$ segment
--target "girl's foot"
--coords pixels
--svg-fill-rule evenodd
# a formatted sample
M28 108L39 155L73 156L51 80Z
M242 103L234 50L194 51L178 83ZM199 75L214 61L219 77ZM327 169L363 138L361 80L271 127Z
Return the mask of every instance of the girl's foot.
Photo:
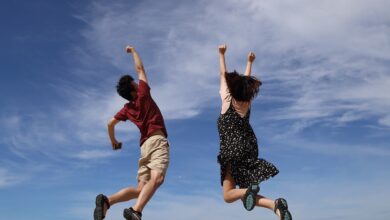
M246 210L250 211L254 208L256 203L256 199L257 193L258 193L260 189L258 185L259 184L253 184L249 186L244 196L243 200L243 204Z
M281 220L292 220L292 216L288 209L288 205L286 200L282 198L279 198L275 200L275 206L274 211L276 215L278 210L279 211L279 215Z
M103 220L105 217L105 213L110 207L110 205L108 199L105 195L101 194L100 193L97 197L96 195L96 206L94 212L94 220Z

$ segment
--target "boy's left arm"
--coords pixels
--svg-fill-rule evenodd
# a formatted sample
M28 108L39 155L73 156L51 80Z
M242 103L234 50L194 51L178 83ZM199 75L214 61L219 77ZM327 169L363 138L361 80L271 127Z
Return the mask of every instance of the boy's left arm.
M108 122L107 127L108 125L108 132L109 136L112 146L113 150L116 150L120 148L121 146L121 142L118 142L115 137L115 127L118 122L120 122L120 121L114 118L113 118Z

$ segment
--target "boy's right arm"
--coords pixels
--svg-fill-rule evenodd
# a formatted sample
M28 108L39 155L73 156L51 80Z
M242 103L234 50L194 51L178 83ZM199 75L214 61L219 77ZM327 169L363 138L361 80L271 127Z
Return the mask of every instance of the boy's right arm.
M126 52L129 53L131 53L133 55L133 59L135 64L135 68L139 78L139 80L141 80L147 83L147 79L143 64L141 60L141 59L133 46L127 46L126 48Z
M115 135L115 128L116 124L120 121L114 118L113 118L108 122L107 127L108 125L108 132L109 136L112 146L113 150L119 149L118 148L120 144L121 146L121 143L116 140Z

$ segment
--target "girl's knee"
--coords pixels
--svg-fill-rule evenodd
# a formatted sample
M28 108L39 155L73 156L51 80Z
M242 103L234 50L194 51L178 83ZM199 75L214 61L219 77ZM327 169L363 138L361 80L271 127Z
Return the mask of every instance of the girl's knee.
M229 193L224 192L223 196L224 200L226 203L231 203L235 201L231 198L232 197L227 194Z

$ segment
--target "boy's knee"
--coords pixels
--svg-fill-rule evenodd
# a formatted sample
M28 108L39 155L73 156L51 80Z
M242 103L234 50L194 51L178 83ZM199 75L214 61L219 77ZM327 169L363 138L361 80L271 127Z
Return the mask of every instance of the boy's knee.
M136 193L139 194L140 194L140 193L145 185L147 183L144 181L140 181L136 189Z
M151 181L152 181L157 185L159 186L163 184L165 177L164 179L164 175L160 172L155 172L151 177Z
M139 195L142 190L143 187L139 187L141 186L137 187L136 192L138 195Z

